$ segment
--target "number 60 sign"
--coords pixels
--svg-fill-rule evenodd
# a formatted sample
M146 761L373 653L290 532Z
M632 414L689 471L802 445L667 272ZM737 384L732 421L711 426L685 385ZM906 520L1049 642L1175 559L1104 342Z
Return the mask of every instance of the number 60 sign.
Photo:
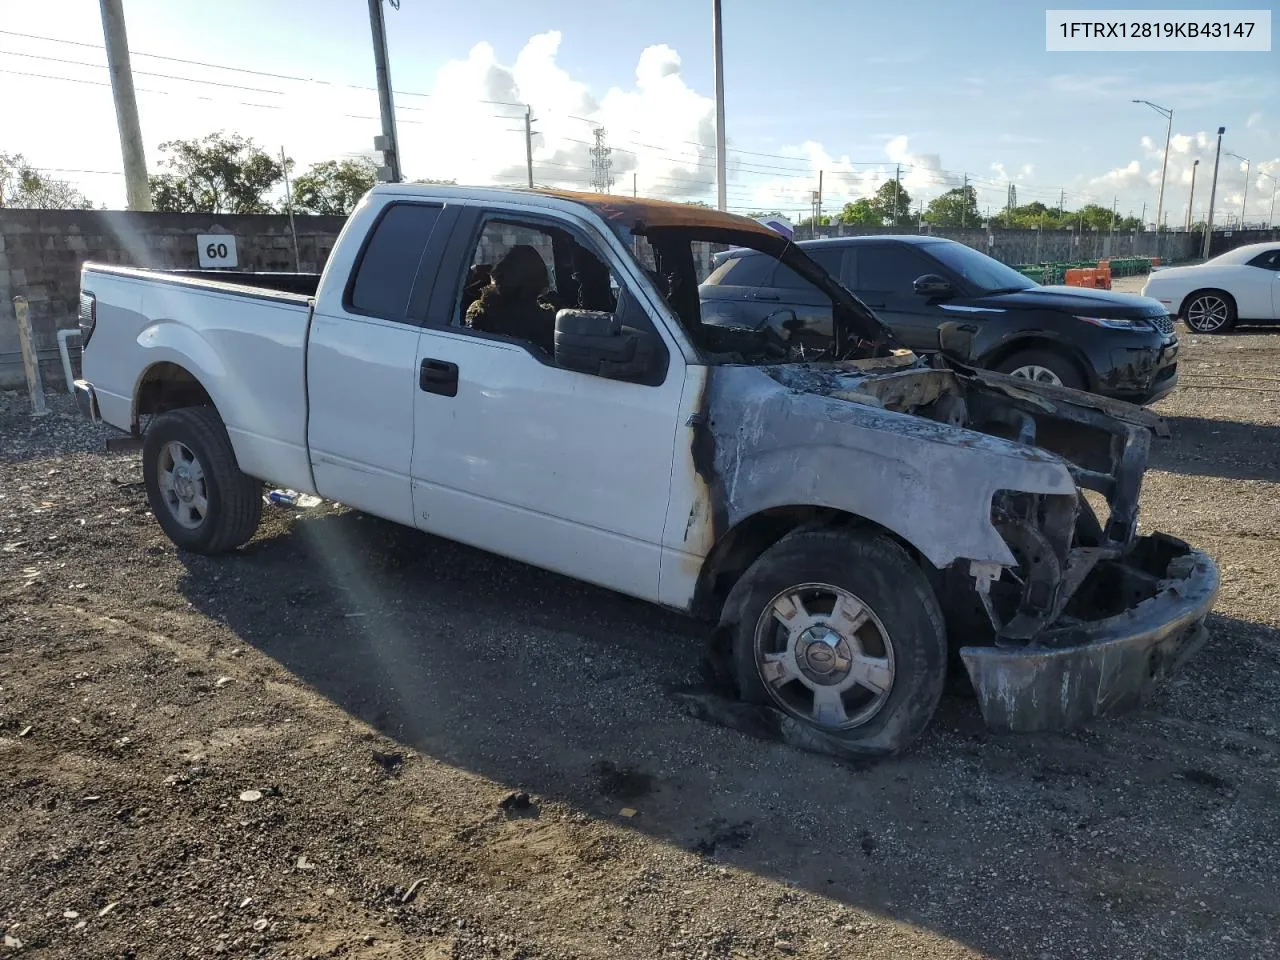
M198 252L199 264L201 268L234 268L238 266L236 240L234 236L227 234L203 234L196 237Z

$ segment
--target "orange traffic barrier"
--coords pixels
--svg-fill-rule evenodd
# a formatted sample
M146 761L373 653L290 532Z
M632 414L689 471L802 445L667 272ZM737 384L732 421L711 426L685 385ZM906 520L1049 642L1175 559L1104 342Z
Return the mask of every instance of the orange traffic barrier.
M1161 258L1157 256L1151 258L1151 262L1152 266L1157 266L1161 264Z
M1095 283L1097 288L1104 289L1111 289L1112 283L1112 276L1109 260L1101 260L1095 276Z

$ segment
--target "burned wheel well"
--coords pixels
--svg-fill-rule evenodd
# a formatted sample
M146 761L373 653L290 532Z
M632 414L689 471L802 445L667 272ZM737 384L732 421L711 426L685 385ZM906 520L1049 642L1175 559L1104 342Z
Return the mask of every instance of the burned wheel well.
M745 518L718 540L703 564L695 594L693 614L712 621L719 617L724 603L733 587L755 560L786 535L801 528L859 528L882 533L902 545L915 562L924 567L927 574L935 573L934 568L911 544L883 526L853 514L830 508L797 505L771 508Z
M144 416L153 416L179 408L205 406L214 406L212 399L201 383L185 368L170 362L162 362L154 365L146 371L138 387L134 411L135 421Z

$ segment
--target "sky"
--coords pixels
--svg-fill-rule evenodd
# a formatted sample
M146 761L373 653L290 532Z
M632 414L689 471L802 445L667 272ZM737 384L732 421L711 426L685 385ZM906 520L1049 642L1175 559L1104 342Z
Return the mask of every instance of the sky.
M1267 221L1280 168L1280 48L1270 53L1046 53L1044 5L948 0L723 0L728 206L805 216L822 171L824 211L833 211L898 175L915 203L967 181L977 189L980 209L1003 207L1011 181L1021 202L1099 203L1154 222L1167 120L1134 98L1174 109L1165 198L1166 222L1182 225L1196 158L1195 220L1206 214L1218 126L1226 126L1214 220L1240 216L1247 182L1247 221ZM612 152L614 191L715 203L714 96L710 1L654 0L641 2L405 0L385 13L405 177L521 185L525 180L524 104L532 107L536 182L589 190L592 131L602 126ZM245 134L275 154L282 148L301 171L313 162L369 154L379 126L367 0L124 0L148 167L162 170L162 143L223 130ZM98 0L0 0L0 152L23 154L31 164L78 185L96 205L124 206L119 144L105 60ZM1162 8L1211 6L1163 0ZM1275 0L1250 2L1274 12Z

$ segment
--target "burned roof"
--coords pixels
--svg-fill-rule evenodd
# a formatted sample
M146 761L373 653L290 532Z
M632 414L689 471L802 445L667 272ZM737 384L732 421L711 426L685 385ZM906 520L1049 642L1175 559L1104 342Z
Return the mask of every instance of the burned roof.
M726 213L715 209L679 202L587 192L566 191L540 188L531 192L584 204L607 221L620 222L630 230L638 224L653 228L680 227L753 233L776 240L779 234L749 217Z

